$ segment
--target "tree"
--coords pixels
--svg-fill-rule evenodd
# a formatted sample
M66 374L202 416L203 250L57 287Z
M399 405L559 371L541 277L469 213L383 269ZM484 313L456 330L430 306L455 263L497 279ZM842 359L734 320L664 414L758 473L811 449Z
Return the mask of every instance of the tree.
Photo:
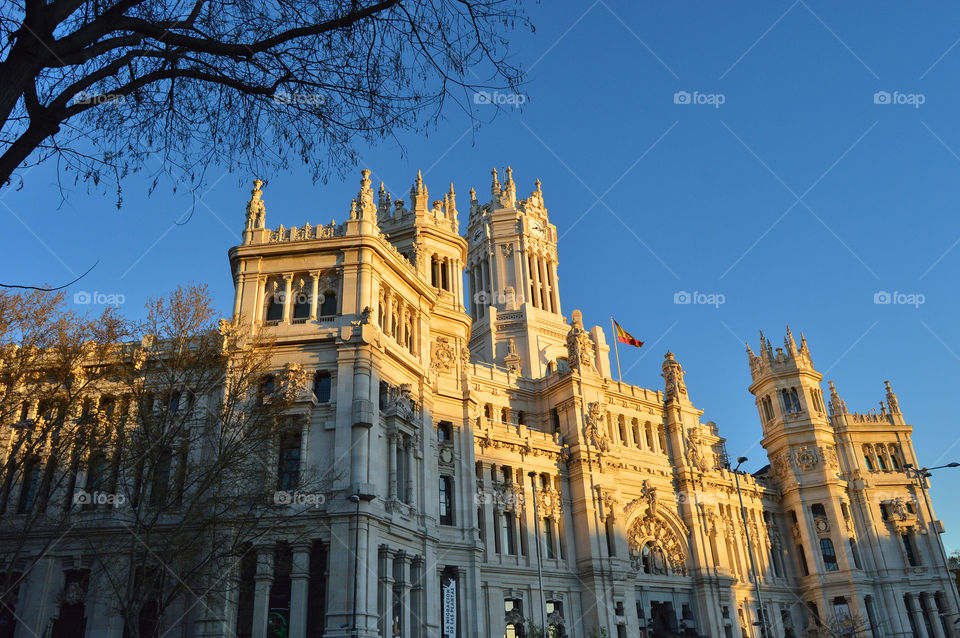
M166 170L177 169L190 187L201 184L204 171L210 163L257 172L301 162L309 166L315 179L323 177L330 166L352 164L354 139L380 140L404 129L420 129L437 119L450 98L472 115L473 89L504 86L515 92L522 74L508 59L508 33L524 21L516 0L323 0L315 3L290 0L46 0L27 0L23 3L5 3L0 13L0 137L5 149L0 156L0 184L22 184L22 175L14 181L17 169L54 159L81 180L117 179L145 167L150 157Z
M36 354L4 357L5 389L12 398L0 406L17 426L9 431L2 494L7 516L0 517L0 547L11 548L0 559L10 585L40 562L52 542L88 557L84 579L95 574L98 593L109 599L123 619L129 638L154 637L173 608L215 607L230 588L242 560L254 543L276 531L295 540L303 517L321 503L334 477L309 473L297 464L278 464L278 447L287 436L298 436L304 422L289 410L307 391L303 371L293 365L275 369L272 344L236 322L216 321L206 287L190 286L149 304L145 320L128 323L111 314L89 321L62 310L62 297L0 295L0 300L27 297L53 313L55 326L78 326L35 345L7 348L11 352ZM30 313L25 335L39 334L48 322L39 311ZM288 490L313 497L292 503ZM53 404L36 403L36 396L51 397Z

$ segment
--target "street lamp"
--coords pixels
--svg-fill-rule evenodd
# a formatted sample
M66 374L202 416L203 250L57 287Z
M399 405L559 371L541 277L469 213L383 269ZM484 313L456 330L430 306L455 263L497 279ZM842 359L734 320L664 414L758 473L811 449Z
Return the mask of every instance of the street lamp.
M905 471L909 477L917 479L924 499L925 505L928 515L928 523L936 537L944 567L947 573L949 584L947 588L951 593L952 602L955 606L954 608L960 611L960 605L957 596L956 584L950 578L949 563L943 545L940 531L934 528L934 519L930 503L926 489L926 479L932 475L932 470L960 467L960 463L956 462L952 462L947 464L938 466L917 468L912 464L909 463L904 465Z
M746 457L738 457L736 466L734 470L735 481L743 520L750 559L751 569L753 577L758 601L760 621L761 633L762 638L768 637L766 618L766 613L761 594L759 580L757 574L756 566L752 548L752 544L747 521L746 512L739 483L739 467L749 459Z
M544 595L542 573L541 556L539 522L536 479L537 475L536 471L530 470L527 475L531 478L535 520L535 538L537 561L537 569L543 625L541 627L541 638L545 638L547 630L547 619Z

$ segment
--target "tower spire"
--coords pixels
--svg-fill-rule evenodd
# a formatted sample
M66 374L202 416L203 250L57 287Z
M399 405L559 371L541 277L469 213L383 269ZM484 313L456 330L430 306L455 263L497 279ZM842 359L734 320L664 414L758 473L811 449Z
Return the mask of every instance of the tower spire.
M491 193L495 198L499 196L501 191L501 185L499 181L498 176L497 170L495 167L492 171L492 176Z

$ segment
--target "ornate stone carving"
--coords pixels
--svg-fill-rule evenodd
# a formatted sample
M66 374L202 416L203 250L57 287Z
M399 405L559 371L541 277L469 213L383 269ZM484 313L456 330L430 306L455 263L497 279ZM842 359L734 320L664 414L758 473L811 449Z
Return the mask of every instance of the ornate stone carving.
M666 575L686 575L686 540L681 538L659 517L646 517L635 520L628 531L631 565L635 571Z
M665 397L667 401L685 398L687 394L682 367L679 362L676 361L672 352L668 352L665 356L665 360L662 366L662 375L665 381Z
M570 370L582 374L587 371L596 371L594 364L593 341L589 334L584 328L581 311L575 309L572 313L571 328L567 335L566 340L568 355L568 365Z
M296 363L288 362L280 372L276 374L277 387L284 401L291 402L296 400L307 385L307 376L302 366Z
M805 471L809 471L815 468L819 462L819 457L815 447L808 446L804 446L795 452L795 460L800 470Z
M602 453L608 452L608 442L603 427L603 406L598 402L591 402L588 407L584 429L584 437L592 446Z
M830 531L831 527L827 518L822 516L817 516L814 520L814 524L817 534L824 537L829 536Z
M641 491L641 495L647 505L646 517L650 518L656 515L658 500L658 496L656 487L652 486L649 480L644 480Z
M454 368L456 357L453 345L447 337L437 337L434 341L432 349L431 360L431 366L439 373L448 373Z
M686 460L689 465L703 471L707 471L708 467L701 449L701 437L698 428L690 428L687 441Z
M504 358L504 362L507 369L515 374L519 374L521 370L521 359L517 352L515 341L511 337L508 344L508 353Z

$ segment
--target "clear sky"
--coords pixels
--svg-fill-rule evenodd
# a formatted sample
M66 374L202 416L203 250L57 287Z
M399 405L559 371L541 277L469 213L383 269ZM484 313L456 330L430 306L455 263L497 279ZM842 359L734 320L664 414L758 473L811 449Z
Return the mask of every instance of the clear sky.
M730 456L747 455L751 472L766 464L743 342L756 346L760 329L779 344L787 325L806 334L817 369L834 382L852 411L877 409L890 379L913 433L921 464L933 466L960 459L960 434L951 414L960 373L957 272L960 267L960 118L960 5L944 3L785 1L743 3L586 1L528 3L536 33L520 33L514 55L530 71L522 97L496 95L505 108L475 104L483 124L476 132L456 109L427 136L408 135L360 150L363 163L316 186L301 172L264 175L268 226L341 221L358 186L360 168L369 167L397 197L406 198L418 167L437 196L453 180L464 212L470 186L487 197L492 167L512 166L521 196L540 178L551 219L560 229L560 285L564 313L583 308L585 322L608 327L611 314L647 346L621 351L625 382L660 389L662 353L671 348L685 368L690 396L727 438ZM231 310L232 290L226 251L238 241L252 177L211 167L210 184L196 203L166 175L154 195L146 196L150 174L125 180L123 206L118 211L114 191L67 184L68 200L61 203L53 164L29 171L22 191L0 191L4 283L66 282L100 259L92 274L70 290L123 296L125 312L137 316L146 298L188 281L209 282L224 315ZM960 468L936 472L934 506L947 526L947 549L960 549ZM695 299L723 304L674 303L677 292L700 293ZM884 290L891 304L874 303Z

